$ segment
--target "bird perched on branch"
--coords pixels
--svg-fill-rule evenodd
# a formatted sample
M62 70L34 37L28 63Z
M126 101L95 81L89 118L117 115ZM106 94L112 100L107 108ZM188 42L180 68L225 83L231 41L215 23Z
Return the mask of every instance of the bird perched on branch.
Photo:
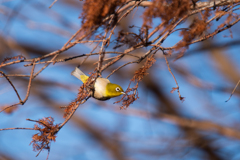
M99 78L96 79L93 89L93 96L95 99L102 100L107 100L111 98L119 96L125 93L121 86L117 84L111 83L108 79L99 77ZM87 82L87 81L89 77L83 73L80 69L76 67L75 69L71 74L80 80L84 83Z

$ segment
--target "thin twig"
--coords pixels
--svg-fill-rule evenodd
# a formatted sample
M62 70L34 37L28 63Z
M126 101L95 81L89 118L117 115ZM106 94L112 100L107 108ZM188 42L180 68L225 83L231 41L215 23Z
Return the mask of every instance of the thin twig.
M27 128L21 127L17 127L15 128L6 128L0 129L0 131L12 130L19 129L32 130L37 130L34 128Z
M27 60L22 59L22 60L13 61L8 63L4 63L0 65L0 68L6 66L18 63L23 62L30 62L33 60L31 59L25 59Z
M82 31L81 27L69 40L65 43L63 47L67 47L67 46L71 41L73 39ZM83 38L82 37L82 39L83 39Z
M51 147L49 145L48 152L46 160L48 160L50 153L50 151ZM51 144L50 143L50 145L51 145Z
M46 64L36 73L35 74L33 78L34 78L40 73L47 67L51 64L50 62ZM57 54L55 54L53 58L50 60L53 61L60 53Z
M7 74L9 75L5 75L8 77L30 77L30 75L18 74ZM0 78L4 77L4 76L0 76Z
M40 150L36 156L37 158L39 154L40 154L44 147L48 145L49 143L48 141L46 144L42 146Z
M185 99L181 96L178 83L174 75L171 70L170 65L169 67L169 63L165 54L163 52L163 55L164 57L169 71L173 77L175 81L177 87L175 88L174 87L172 91L174 91L176 89L177 89L177 90L179 97L180 100L183 101Z
M15 128L8 128L0 129L0 131L7 130L14 130L18 129L29 130L37 130L33 128L27 128L21 127L17 127Z
M233 90L229 98L227 98L229 99L224 102L228 102L231 98L235 91L240 82L240 80L239 80Z
M0 71L0 72L7 80L10 84L14 90L19 100L19 102L22 102L21 98L17 90L11 81L4 72Z
M99 55L99 52L95 53L91 53L91 52L87 54L82 54L77 56L67 57L68 58L59 59L52 61L53 60L39 62L35 63L36 65L38 64L53 63L57 63L64 62L78 58L85 57L87 57L95 55ZM131 56L137 58L139 58L139 56L132 54L128 53L126 54L122 52L117 52L112 51L108 52L105 52L105 54L116 54L123 55L123 54L127 56ZM34 65L31 63L24 65L26 67ZM9 76L15 76L13 75L6 75ZM29 77L29 75L24 76L27 77ZM15 75L18 76L22 76L20 75ZM168 50L166 49L164 48L164 50Z
M100 76L101 74L101 69L103 60L105 56L105 52L104 49L106 48L106 44L107 40L105 39L107 35L108 31L108 29L106 29L105 34L103 38L102 44L101 48L99 52L99 57L97 71Z
M82 41L76 42L80 44L83 43L89 43L102 42L104 40L88 40L86 41Z
M33 75L35 67L35 63L33 63L33 64L30 76L29 81L27 92L25 99L23 100L23 104L26 102L29 96L30 92L30 90L33 78L34 78Z
M224 27L220 29L216 29L214 32L202 37L197 40L192 41L190 44L192 44L203 41L212 37L217 34L218 34L223 31L230 28L234 25L240 21L240 18L236 19L233 23L229 24Z
M40 123L46 127L48 128L48 126L42 122L40 121L29 119L25 119L28 121Z
M0 113L4 111L9 108L14 107L14 106L22 104L23 103L19 102L18 103L5 107L1 110L0 109Z
M59 0L54 0L54 2L49 6L49 10L55 3Z
M107 79L113 74L117 71L126 66L133 63L137 63L139 61L131 61L133 62L129 62L124 64L120 66L114 70L106 77Z
M92 52L95 50L96 50L96 49L100 43L101 42L98 42L95 47L94 47L90 53L91 54L87 54L89 55L85 57L79 65L80 67L89 57L90 56L94 54Z

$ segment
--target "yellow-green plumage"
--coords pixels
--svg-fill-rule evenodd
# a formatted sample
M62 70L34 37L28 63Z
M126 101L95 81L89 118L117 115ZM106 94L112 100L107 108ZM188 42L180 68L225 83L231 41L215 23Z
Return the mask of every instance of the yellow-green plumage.
M117 85L118 84L108 83L106 87L107 89L105 92L105 96L108 97L114 97L119 96L123 94L122 92L124 92L121 86ZM119 88L119 91L116 91L117 88Z
M99 100L107 100L113 97L115 97L119 96L123 94L125 94L121 86L117 84L111 83L110 82L108 79L104 78L97 78L95 83L94 86L94 90L93 97ZM83 73L80 69L76 68L75 69L71 74L82 81L84 83L86 82L89 77Z

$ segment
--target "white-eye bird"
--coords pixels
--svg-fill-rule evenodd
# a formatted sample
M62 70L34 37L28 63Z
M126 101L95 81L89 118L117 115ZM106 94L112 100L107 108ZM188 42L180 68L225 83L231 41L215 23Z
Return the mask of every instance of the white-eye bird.
M119 96L125 93L121 86L117 84L111 83L108 79L99 77L99 78L96 79L94 86L93 96L95 99L102 100L107 100L111 98ZM83 73L80 69L76 67L75 69L71 74L82 81L84 84L88 79L89 77Z

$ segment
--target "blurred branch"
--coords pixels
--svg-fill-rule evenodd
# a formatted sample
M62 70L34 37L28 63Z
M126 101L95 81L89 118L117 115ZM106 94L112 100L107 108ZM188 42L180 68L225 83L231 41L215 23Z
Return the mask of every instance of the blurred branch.
M153 115L155 116L153 117L161 118L162 113L167 114L173 115L181 118L181 114L179 109L180 107L171 99L163 92L163 88L160 85L160 83L156 83L156 81L154 81L152 76L148 76L148 79L145 79L144 83L147 88L152 92L158 101L159 105L156 105L156 110ZM221 156L216 153L214 148L211 146L211 142L202 135L201 136L201 132L197 132L196 128L189 128L179 125L179 129L185 134L186 140L188 140L190 144L191 145L203 152L207 157L206 159L213 160L211 159L218 160L222 159ZM158 106L161 105L161 107Z
M51 7L59 0L54 0L54 1L49 7L49 8L53 8Z
M214 123L210 121L203 121L192 119L188 119L180 116L163 113L156 113L158 114L152 113L148 113L148 111L137 109L132 108L128 108L128 111L126 112L122 112L121 110L112 108L110 105L107 109L116 112L116 113L131 116L135 116L140 117L145 119L151 118L159 119L168 123L172 123L178 126L200 130L208 132L213 132L226 137L230 138L239 139L240 141L240 130L234 129L236 128L231 128L223 125ZM103 104L103 106L107 105L108 104Z
M207 131L211 132L215 132L221 135L232 138L240 140L240 130L238 130L231 128L219 125L209 121L200 121L189 119L183 118L181 117L168 114L163 114L163 113L156 116L159 118L169 120L173 122L173 123L178 125L179 126L190 128L194 129Z

